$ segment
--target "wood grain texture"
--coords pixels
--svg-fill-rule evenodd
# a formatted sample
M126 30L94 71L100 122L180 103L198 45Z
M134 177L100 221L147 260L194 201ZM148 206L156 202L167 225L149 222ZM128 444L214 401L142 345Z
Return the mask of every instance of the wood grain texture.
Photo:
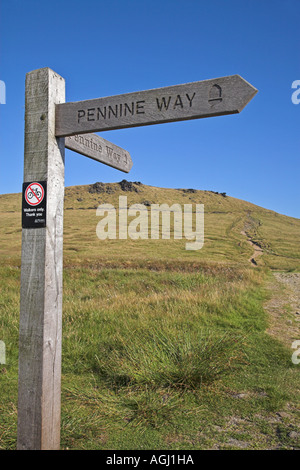
M129 152L95 134L86 134L82 135L77 135L65 138L65 147L78 153L105 164L121 171L128 173L132 167L133 163Z
M64 139L55 139L55 104L65 102L65 84L64 79L48 68L44 68L28 73L26 77L25 114L24 181L47 181L47 224L45 228L22 229L21 291L20 296L19 370L18 421L17 449L60 449L60 405L61 383L61 335L62 289L63 225L64 176Z
M255 88L238 75L224 77L168 87L137 92L90 100L60 104L56 106L56 136L69 136L79 134L140 126L185 120L239 113L253 97L258 92Z

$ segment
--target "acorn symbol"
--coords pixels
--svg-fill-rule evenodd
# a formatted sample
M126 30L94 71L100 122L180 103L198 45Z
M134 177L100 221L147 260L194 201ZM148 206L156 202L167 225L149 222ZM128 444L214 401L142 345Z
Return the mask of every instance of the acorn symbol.
M214 106L222 101L222 90L220 86L216 84L212 86L209 93L209 98L208 100L212 107L213 106Z

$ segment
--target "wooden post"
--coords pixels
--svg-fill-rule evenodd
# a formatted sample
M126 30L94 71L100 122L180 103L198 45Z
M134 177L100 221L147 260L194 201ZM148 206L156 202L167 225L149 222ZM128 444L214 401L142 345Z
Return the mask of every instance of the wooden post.
M64 181L64 139L55 139L55 105L65 102L65 80L47 67L28 73L26 77L25 117L24 181L27 188L26 194L28 213L24 212L25 192L23 188L23 216L34 215L27 218L30 222L37 220L37 224L22 225L22 255L20 305L19 365L18 428L17 448L21 450L59 449L60 443L61 348L62 288L63 225ZM44 202L42 218L34 217L41 214L35 206L39 206L42 197Z

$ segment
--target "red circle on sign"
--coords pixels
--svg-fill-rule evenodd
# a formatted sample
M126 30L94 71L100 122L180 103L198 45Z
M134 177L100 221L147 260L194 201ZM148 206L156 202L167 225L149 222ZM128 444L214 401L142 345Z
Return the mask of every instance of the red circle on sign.
M42 185L40 183L34 182L35 183L30 183L27 187L25 191L25 199L28 204L32 206L36 206L40 204L44 198L44 189Z

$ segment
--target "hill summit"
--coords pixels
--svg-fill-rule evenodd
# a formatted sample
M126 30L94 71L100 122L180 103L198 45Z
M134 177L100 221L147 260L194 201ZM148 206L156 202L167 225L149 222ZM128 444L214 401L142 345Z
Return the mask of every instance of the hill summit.
M298 270L300 266L300 220L279 214L245 201L228 196L225 192L187 188L162 188L145 185L138 181L128 181L124 179L119 182L113 183L96 182L88 185L66 187L64 206L65 210L64 221L64 259L67 264L87 262L116 263L133 262L143 263L158 260L162 257L167 258L173 263L213 262L222 263L239 263L271 268L277 270ZM200 203L204 208L204 243L202 249L193 253L185 250L185 240L176 239L171 236L169 240L161 239L141 239L133 240L129 239L99 240L96 233L96 228L100 218L95 214L99 205L111 204L119 215L119 196L126 196L128 208L135 204L140 204L149 209L154 205L191 205L193 212ZM10 259L19 264L21 249L21 194L0 194L0 210L3 223L0 232L1 247L0 252L2 260ZM171 217L171 233L174 227Z

